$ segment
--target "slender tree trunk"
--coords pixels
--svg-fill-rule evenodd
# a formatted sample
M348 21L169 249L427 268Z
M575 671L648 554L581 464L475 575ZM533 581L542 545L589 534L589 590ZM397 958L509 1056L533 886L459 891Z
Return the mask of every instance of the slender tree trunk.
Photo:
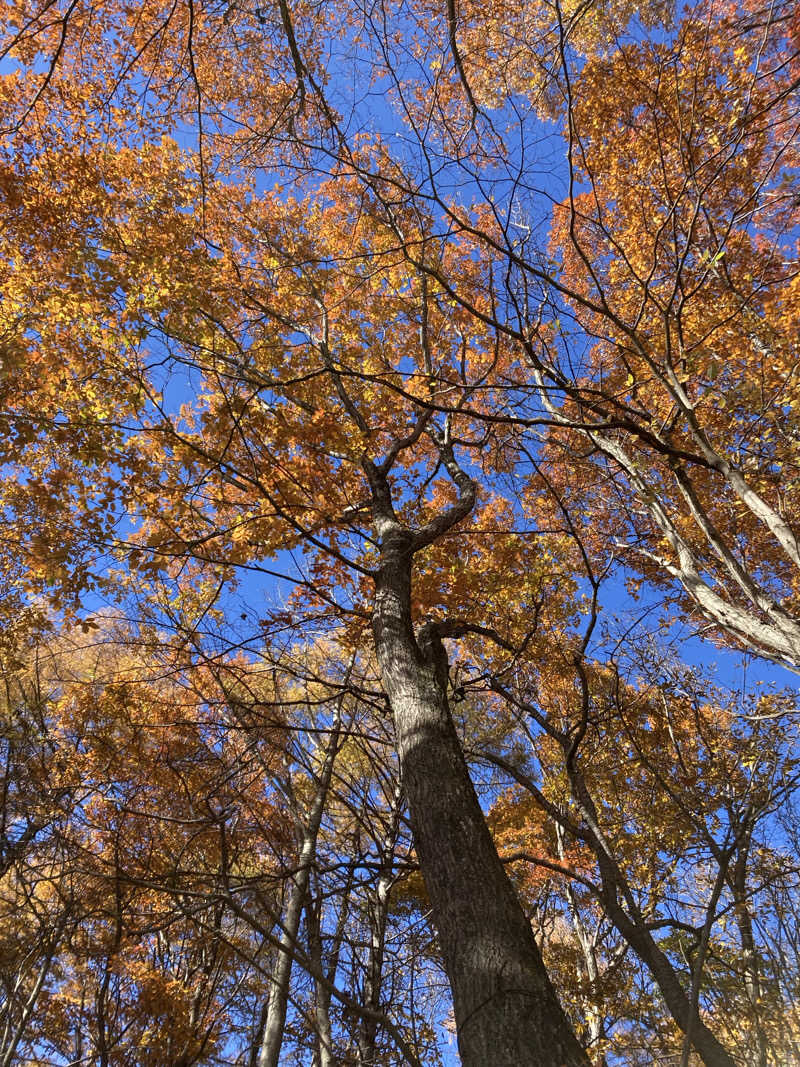
M566 889L570 914L575 935L581 951L583 967L590 984L589 993L583 1004L591 1046L595 1049L599 1048L605 1032L605 1022L603 1012L593 999L593 992L600 978L595 945L582 919L578 902L572 884L568 882ZM556 823L555 828L559 860L565 863L564 830L560 824ZM595 1067L607 1067L606 1057L602 1055L595 1063ZM579 971L578 975L579 981L582 976Z
M18 1023L15 1029L11 1030L2 1050L2 1059L0 1063L4 1067L9 1067L13 1064L18 1046L22 1040L49 971L56 950L54 938L54 947L50 949L39 966L39 970L29 994L22 1004Z
M350 865L340 898L334 931L328 949L324 950L321 925L321 893L317 893L316 902L309 897L306 907L310 955L317 969L332 984L336 983L339 961L351 908L351 895L355 879L354 865ZM315 979L315 1025L317 1033L317 1040L311 1067L336 1067L337 1061L334 1052L334 1042L330 1015L331 997L330 987L325 983ZM353 855L360 854L357 842L358 832L356 828L351 850Z
M307 834L301 851L299 868L289 887L288 900L282 919L279 939L281 947L278 951L271 977L269 993L266 1009L262 1014L263 1023L260 1035L260 1043L256 1060L257 1067L278 1067L285 1026L292 966L292 951L296 948L307 881L308 865L313 859L313 846L316 836Z
M747 867L752 837L752 823L738 851L733 867L730 883L733 894L737 926L740 934L740 941L744 955L745 975L745 986L751 1006L752 1014L752 1024L757 1047L757 1056L756 1067L767 1067L768 1059L768 1042L762 1023L760 1005L762 993L760 966L753 931L752 918L748 904L747 885Z
M381 567L377 573L374 624L376 648L385 689L392 707L404 788L409 807L415 841L453 997L459 1049L464 1067L589 1067L587 1059L555 995L527 919L497 853L478 801L448 706L446 656L439 636L429 627L416 640L411 621L411 567L415 540L388 512L384 498L376 503L377 526L381 542Z
M308 888L311 870L316 858L317 840L330 784L333 766L338 748L341 702L337 708L324 763L314 795L302 840L297 870L291 882L279 940L286 950L279 950L273 971L268 1003L261 1030L260 1045L256 1061L257 1067L278 1067L285 1026L292 966L292 951L295 947Z
M596 807L583 777L568 756L566 760L572 793L584 819L589 841L597 859L604 893L603 902L608 916L623 937L648 967L662 995L670 1013L684 1035L690 1032L691 1044L707 1067L736 1067L735 1061L700 1017L669 959L659 947L634 903L633 895L605 840L599 825ZM618 895L620 890L628 902L633 917L629 916L619 902Z
M334 1067L332 1027L330 1017L330 1007L331 997L329 989L319 981L315 981L314 1006L314 1024L316 1032L316 1045L312 1061L312 1067ZM306 921L308 930L309 954L312 961L320 972L325 973L326 969L323 953L320 913L321 904L318 898L315 902L308 897L306 903ZM335 973L329 976L331 981L335 981Z
M671 963L645 927L631 921L616 901L607 897L605 902L609 916L622 935L648 967L674 1020L685 1035L691 1026L691 1044L707 1067L736 1067L735 1061L696 1013Z
M350 901L355 875L353 865L348 871L337 913L335 928L328 951L324 952L321 925L321 893L317 893L317 901L307 900L306 911L309 930L309 944L311 958L321 974L332 984L336 982L339 960L350 910ZM333 1035L330 1015L331 997L330 987L323 982L315 980L315 1024L317 1032L317 1045L311 1067L335 1067Z
M398 787L394 795L389 827L380 846L381 864L377 883L369 895L370 948L367 973L364 990L364 1005L376 1011L380 1009L380 1001L385 950L386 929L389 907L389 896L394 877L394 858L401 802L401 792ZM359 1062L366 1066L375 1062L378 1025L374 1018L364 1018L359 1037Z

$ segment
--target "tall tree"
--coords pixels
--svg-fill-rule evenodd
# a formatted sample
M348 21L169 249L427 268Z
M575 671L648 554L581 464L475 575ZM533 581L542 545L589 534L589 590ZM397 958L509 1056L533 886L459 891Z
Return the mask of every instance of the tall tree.
M384 9L331 5L158 4L32 5L15 10L0 103L6 138L2 150L3 461L23 473L3 486L4 542L25 571L28 590L69 615L101 592L139 604L190 645L205 628L236 644L234 596L287 578L294 587L280 608L244 610L254 656L288 629L298 641L334 633L348 654L374 652L393 722L405 798L454 1002L460 1050L465 1063L586 1063L552 989L530 925L489 833L453 717L452 641L467 642L476 663L576 646L576 558L607 559L608 537L651 577L677 581L721 635L796 666L800 640L791 602L796 560L791 499L793 352L782 331L797 319L792 234L797 208L786 177L794 165L795 26L780 14L708 3L682 14L601 2L573 10L531 4L520 29L517 8L413 2ZM288 897L261 1043L269 1063L287 1010L290 955L308 907L312 867L303 859ZM375 974L365 992L375 1019L382 917L373 915ZM590 509L599 538L574 548L578 515ZM562 169L540 177L541 159L562 144L554 124L563 126ZM304 832L310 854L321 825L311 802ZM683 1022L694 1044L704 1036L695 1010ZM767 444L742 459L765 426Z

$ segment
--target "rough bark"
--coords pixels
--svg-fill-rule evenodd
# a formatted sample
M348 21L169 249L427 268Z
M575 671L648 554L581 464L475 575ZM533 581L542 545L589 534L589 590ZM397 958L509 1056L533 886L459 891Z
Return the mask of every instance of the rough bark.
M449 710L446 687L447 664L442 642L432 627L425 628L416 640L411 621L411 569L414 549L434 539L447 523L433 523L421 536L412 534L395 520L386 499L377 494L376 523L381 543L381 565L377 573L374 624L376 650L395 725L402 776L422 872L453 997L459 1049L464 1067L588 1067L588 1061L554 993L528 922L497 853L477 798ZM373 491L383 489L374 479Z

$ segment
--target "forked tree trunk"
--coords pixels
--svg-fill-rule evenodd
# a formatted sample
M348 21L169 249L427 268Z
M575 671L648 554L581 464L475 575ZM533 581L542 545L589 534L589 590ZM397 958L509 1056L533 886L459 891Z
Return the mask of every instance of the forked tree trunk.
M404 787L414 832L415 843L452 992L460 1053L464 1067L589 1067L587 1059L554 993L528 922L497 853L478 801L450 713L446 691L447 663L441 640L432 628L424 628L416 639L410 615L413 535L398 523L385 523L381 531L382 565L376 576L375 641L384 686L392 708Z
M597 859L604 891L603 902L608 917L640 958L646 963L671 1015L684 1035L688 1033L691 1045L706 1067L736 1067L735 1060L701 1018L669 959L659 946L640 913L630 918L618 901L618 892L626 888L624 895L631 902L633 897L624 880L624 876L605 843L599 825L597 808L580 771L572 765L567 757L568 774L573 797L579 807L591 846Z

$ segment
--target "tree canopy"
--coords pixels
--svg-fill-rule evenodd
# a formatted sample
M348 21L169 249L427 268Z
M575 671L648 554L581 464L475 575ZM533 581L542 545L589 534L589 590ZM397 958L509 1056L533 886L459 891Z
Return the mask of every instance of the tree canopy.
M788 671L800 670L798 160L800 20L792 4L707 0L690 7L615 3L327 2L17 0L2 5L5 33L0 70L0 338L2 782L0 813L0 1064L207 1065L449 1063L457 1049L466 1066L692 1064L767 1067L800 1058L797 828L798 716Z

